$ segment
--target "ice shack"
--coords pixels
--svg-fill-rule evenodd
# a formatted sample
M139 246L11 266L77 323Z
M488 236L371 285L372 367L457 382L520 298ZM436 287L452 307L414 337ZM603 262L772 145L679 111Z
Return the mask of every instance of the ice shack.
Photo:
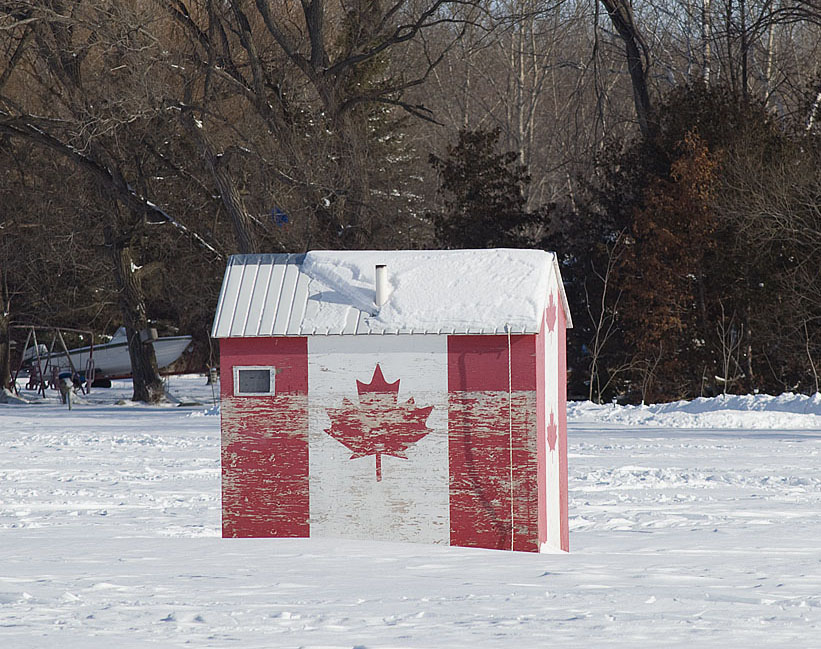
M565 330L571 323L556 257L550 253L532 250L495 249L431 251L316 251L303 254L255 254L230 257L211 334L220 341L222 460L222 521L224 537L336 537L424 542L526 551L568 549Z

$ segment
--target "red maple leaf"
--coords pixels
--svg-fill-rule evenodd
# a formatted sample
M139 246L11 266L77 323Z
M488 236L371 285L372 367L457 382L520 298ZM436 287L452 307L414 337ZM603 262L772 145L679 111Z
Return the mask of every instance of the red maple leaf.
M547 438L550 450L552 451L555 450L557 439L557 427L555 423L554 414L551 410L549 423L547 427Z
M376 455L376 480L382 481L381 455L386 455L406 459L405 450L432 431L425 424L434 406L417 408L412 397L403 404L398 403L399 380L392 383L387 383L377 363L371 382L367 384L357 380L358 406L345 397L341 408L326 408L332 426L324 431L352 451L350 460L371 455Z
M553 293L550 293L548 305L546 311L546 321L549 332L553 332L554 330L557 314L557 310L556 305L554 301Z

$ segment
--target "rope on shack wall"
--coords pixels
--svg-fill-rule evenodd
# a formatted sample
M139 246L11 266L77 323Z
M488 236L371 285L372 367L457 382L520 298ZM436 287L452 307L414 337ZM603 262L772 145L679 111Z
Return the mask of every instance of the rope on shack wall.
M510 534L510 546L511 552L514 548L514 492L513 469L513 445L512 402L512 362L511 339L511 329L509 324L505 324L505 329L507 333L508 353L508 402L509 436L509 454L510 516L511 533Z

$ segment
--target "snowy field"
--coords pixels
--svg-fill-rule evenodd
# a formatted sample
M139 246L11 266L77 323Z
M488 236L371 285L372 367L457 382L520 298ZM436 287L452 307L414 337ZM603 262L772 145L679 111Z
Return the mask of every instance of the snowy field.
M571 554L540 555L417 545L326 540L224 540L219 537L219 417L205 415L212 395L202 376L171 377L169 391L182 402L203 404L148 408L117 400L131 396L127 381L93 393L69 412L55 397L33 405L0 405L0 648L244 647L389 648L512 647L821 647L821 397L734 397L645 408L573 404L569 407Z

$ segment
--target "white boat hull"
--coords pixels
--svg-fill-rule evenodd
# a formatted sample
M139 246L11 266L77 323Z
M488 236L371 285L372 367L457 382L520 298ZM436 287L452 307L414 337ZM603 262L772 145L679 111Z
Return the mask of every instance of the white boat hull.
M106 378L123 378L131 375L131 367L127 341L121 338L114 338L111 342L94 346L92 351L88 346L69 350L70 364L65 353L53 354L49 359L49 366L58 367L60 371L69 371L72 363L75 370L81 372L85 372L90 355L94 362L95 379ZM161 337L153 342L158 367L161 371L178 359L193 341L191 336ZM41 361L46 361L41 356Z

